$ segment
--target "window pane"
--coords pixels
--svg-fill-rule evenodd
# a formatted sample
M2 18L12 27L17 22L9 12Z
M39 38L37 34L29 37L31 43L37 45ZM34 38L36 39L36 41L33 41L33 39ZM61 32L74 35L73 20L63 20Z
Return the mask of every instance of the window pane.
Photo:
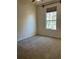
M52 16L52 20L56 20L56 16Z
M56 11L52 13L54 14L52 15L56 15Z
M52 20L52 13L47 13L46 16L48 21L49 19Z
M56 21L51 21L47 20L46 24L47 23L46 27L47 29L51 29L54 30L52 29L56 30Z

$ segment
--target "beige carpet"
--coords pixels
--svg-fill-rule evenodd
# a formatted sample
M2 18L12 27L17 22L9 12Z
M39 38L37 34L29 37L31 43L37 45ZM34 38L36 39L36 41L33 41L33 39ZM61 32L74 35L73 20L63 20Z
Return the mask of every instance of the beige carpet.
M17 49L17 59L61 59L61 43L60 39L51 38L47 37L39 36L36 36L26 39L23 40L18 42Z

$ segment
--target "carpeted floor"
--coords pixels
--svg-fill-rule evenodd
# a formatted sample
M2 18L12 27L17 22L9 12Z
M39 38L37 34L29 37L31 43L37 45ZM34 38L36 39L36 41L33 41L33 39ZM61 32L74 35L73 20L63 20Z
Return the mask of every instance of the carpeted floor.
M62 40L53 38L41 36L35 36L27 39L25 39L23 40L18 42L17 47L17 59L61 59L61 41Z

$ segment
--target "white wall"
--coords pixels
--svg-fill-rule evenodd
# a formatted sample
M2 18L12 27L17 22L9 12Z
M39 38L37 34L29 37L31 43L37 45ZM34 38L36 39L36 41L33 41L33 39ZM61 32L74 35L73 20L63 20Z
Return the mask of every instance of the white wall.
M36 7L28 0L17 0L17 39L18 41L32 36L36 34Z
M61 38L61 7L60 3L56 3L56 4L49 5L43 8L44 7L38 7L37 10L37 17L38 15L37 20L38 20L37 23L38 21L37 26L38 24L37 29L37 34L49 36L54 37ZM46 8L53 7L53 6L57 6L57 30L47 30L45 27L45 20L46 22L45 12Z

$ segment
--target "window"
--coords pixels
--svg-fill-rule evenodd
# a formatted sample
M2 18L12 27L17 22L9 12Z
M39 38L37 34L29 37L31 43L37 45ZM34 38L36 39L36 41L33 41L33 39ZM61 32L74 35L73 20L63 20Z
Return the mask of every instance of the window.
M46 13L46 29L56 30L56 21L57 11L55 9L53 12L51 8L49 12L49 9Z

